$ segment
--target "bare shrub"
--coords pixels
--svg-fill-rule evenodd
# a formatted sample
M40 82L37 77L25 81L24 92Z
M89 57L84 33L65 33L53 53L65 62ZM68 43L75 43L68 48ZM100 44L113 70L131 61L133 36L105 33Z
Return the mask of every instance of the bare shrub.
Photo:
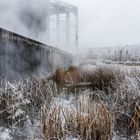
M59 87L62 87L66 85L67 84L74 85L82 81L82 75L80 69L78 69L78 68L74 66L71 66L67 69L56 69L56 70L53 76L53 80L56 82Z
M58 70L57 68L53 76L53 80L56 82L59 87L63 87L65 83L64 77L63 77L65 73L66 72L62 69L58 68Z
M119 79L120 81L123 77L122 73L121 73L120 69L116 69L112 67L101 67L97 68L94 72L89 75L89 79L88 79L92 84L93 90L97 89L106 91L106 93L109 89L114 90L115 90L115 87L118 82Z

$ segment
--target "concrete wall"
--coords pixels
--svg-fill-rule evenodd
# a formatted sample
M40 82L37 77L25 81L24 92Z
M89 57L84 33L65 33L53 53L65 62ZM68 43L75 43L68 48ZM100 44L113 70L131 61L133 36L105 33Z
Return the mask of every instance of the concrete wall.
M0 77L3 78L7 77L8 80L18 80L22 78L25 78L32 75L36 75L37 76L42 75L46 75L53 72L55 68L60 67L65 67L71 64L72 62L72 55L70 55L70 54L57 49L46 45L36 41L22 36L12 32L7 31L3 29L0 29Z

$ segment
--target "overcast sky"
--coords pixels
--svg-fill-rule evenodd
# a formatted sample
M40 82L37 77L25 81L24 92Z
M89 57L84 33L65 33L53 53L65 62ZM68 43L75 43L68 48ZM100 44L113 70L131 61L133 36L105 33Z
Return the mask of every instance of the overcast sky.
M138 43L140 42L140 0L64 0L66 1L73 4L77 5L79 8L79 38L80 46L83 47L90 47L111 46L122 45ZM18 28L23 28L18 21L19 20L14 19L13 15L18 11L15 10L19 7L14 6L17 1L22 3L21 0L0 0L0 26L5 27L3 28L11 29L13 26L18 32ZM7 2L7 7L15 7L11 10L6 15L4 9L5 11L4 5L5 7ZM37 0L38 5L42 3L42 0Z
M68 1L75 4L79 6L79 14L80 42L85 46L112 46L129 44L138 43L140 42L140 0L66 0Z

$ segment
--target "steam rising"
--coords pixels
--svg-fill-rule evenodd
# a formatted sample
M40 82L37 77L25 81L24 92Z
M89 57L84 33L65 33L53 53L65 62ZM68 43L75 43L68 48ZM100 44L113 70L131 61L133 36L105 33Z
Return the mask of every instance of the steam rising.
M29 0L31 1L25 0L10 0L12 1L6 0L4 1L0 0L0 19L1 17L0 27L7 29L31 38L36 39L40 41L44 41L42 40L42 36L46 35L47 29L46 24L47 16L48 0L42 0L38 2L37 0Z
M139 42L140 30L139 32L140 18L139 14L140 12L140 7L139 9L140 1L138 0L118 0L114 1L110 0L87 0L83 1L79 0L61 0L79 6L79 22L80 46L90 48L88 47L111 46L122 45L138 43ZM24 35L28 36L35 39L39 38L37 39L46 43L46 30L45 23L47 4L48 0L0 0L0 27L2 27L18 33ZM31 17L31 21L35 21L34 24L28 22L30 16ZM24 13L24 15L29 14L28 17L19 16ZM42 14L44 17L42 23L38 23L42 18ZM37 17L37 19L34 18L34 15L32 15L32 11ZM41 26L36 29L37 25ZM23 11L25 8L25 13Z
M36 38L40 36L39 35L46 32L46 26L47 26L46 22L48 13L47 14L48 8L48 4L47 0L43 2L45 3L43 4L38 5L38 3L32 1L32 0L28 2L27 1L28 0L23 0L23 4L24 3L21 7L20 11L19 12L19 19L25 28L27 28L28 31L30 31L30 33L36 37ZM28 3L28 6L27 4Z

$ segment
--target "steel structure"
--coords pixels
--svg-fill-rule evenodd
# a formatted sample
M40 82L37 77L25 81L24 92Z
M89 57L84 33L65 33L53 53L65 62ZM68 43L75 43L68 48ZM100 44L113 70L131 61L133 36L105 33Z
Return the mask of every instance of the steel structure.
M76 46L78 46L78 7L75 6L68 3L57 0L49 0L49 2L47 12L48 16L47 21L47 38L48 42L52 45L58 46L58 47L63 44L64 41L67 44L72 44ZM54 44L51 44L52 43Z

